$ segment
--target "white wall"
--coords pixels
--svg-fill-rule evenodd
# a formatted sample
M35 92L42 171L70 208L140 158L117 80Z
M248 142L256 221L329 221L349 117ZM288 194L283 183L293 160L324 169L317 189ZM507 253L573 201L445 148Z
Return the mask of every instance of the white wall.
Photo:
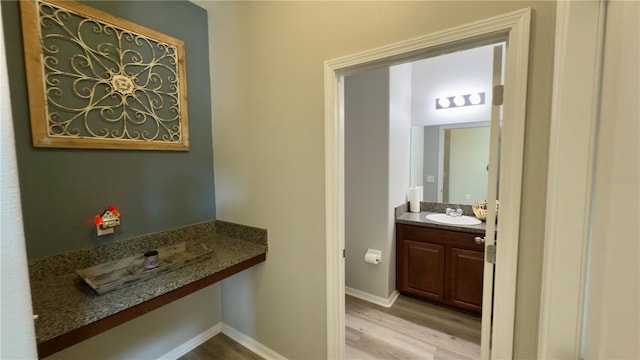
M492 72L493 44L421 60L413 63L412 124L416 126L425 126L472 122L487 121L491 118L492 84ZM471 106L460 108L436 109L436 98L470 94L475 92L485 92L485 103L481 105Z
M439 176L440 171L439 166L440 140L440 126L432 125L434 126L424 126L424 154L423 156L424 162L422 167L423 171L424 201L437 202L439 198L439 185L440 181ZM434 176L434 182L431 183L427 181L428 176Z
M13 123L9 93L3 25L0 17L0 132L2 139L0 143L0 292L0 359L33 359L37 358L35 334L33 326L31 300L23 226L15 147Z
M638 24L639 2L611 1L608 4L606 25L600 120L597 150L591 245L585 325L584 359L640 359L640 280L640 245L639 241L640 197L640 107L638 101L640 97L639 45L640 29Z
M390 249L389 216L391 211L389 202L390 176L390 103L389 99L390 87L390 72L389 67L361 72L345 77L344 86L345 110L345 246L346 250L345 271L345 286L386 299L389 294L389 268L391 257ZM365 263L364 256L368 248L382 250L383 263L376 265ZM405 184L404 191L409 186Z
M209 10L211 51L216 195L216 214L219 219L266 228L269 232L269 252L265 265L223 282L223 316L225 323L289 358L326 358L326 307L324 115L323 62L332 59L389 44L526 7L533 8L530 54L520 250L522 258L519 262L515 346L516 355L535 357L542 236L544 227L544 207L553 57L554 3L533 1L501 2L400 2L388 1L340 2L210 2L203 3ZM251 303L251 309L232 309ZM231 302L251 295L251 300Z
M422 127L411 127L411 136L410 140L411 152L410 156L411 162L411 177L410 186L421 186L423 183L424 169L423 169L425 161L424 160L425 133Z

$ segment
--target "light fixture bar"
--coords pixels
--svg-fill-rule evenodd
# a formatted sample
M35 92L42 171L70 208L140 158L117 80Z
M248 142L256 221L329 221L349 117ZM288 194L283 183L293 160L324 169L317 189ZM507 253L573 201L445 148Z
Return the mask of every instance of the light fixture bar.
M474 93L463 95L458 95L446 97L436 98L436 109L446 109L463 107L470 106L480 105L485 104L485 92L480 92L478 93Z

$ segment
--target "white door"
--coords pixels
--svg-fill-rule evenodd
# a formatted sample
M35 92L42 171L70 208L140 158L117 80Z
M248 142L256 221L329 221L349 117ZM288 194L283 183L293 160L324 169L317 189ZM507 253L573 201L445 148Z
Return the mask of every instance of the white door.
M496 243L496 205L498 197L498 188L500 152L500 138L502 122L501 120L502 92L502 46L495 46L493 57L493 100L491 116L489 162L488 170L487 209L486 230L484 239L485 245L485 262L484 269L481 344L481 359L490 359L491 348L493 304L494 270Z

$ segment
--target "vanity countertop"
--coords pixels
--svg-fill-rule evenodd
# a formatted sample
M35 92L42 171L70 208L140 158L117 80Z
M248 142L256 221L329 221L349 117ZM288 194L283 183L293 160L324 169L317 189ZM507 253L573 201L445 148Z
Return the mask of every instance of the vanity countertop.
M267 245L266 230L253 228L222 222L212 221L206 231L190 231L180 234L173 233L161 242L188 241L201 241L214 251L209 258L157 276L137 284L101 295L94 292L74 271L79 268L122 256L122 251L132 252L132 244L126 249L100 251L93 249L80 250L89 260L78 261L76 252L39 259L30 264L31 290L34 314L39 316L34 320L40 358L46 356L191 293L261 262L266 260ZM158 241L146 239L147 244L141 246L148 247L151 240L155 246Z
M424 227L458 231L477 234L485 234L486 224L483 222L477 225L452 225L435 222L426 218L427 215L436 213L437 212L422 211L418 213L408 212L399 213L396 217L396 222L399 223Z

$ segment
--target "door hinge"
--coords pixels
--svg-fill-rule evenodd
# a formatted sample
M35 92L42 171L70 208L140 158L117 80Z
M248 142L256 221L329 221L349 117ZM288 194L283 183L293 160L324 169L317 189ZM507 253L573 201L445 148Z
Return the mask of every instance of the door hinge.
M487 245L486 248L486 261L492 264L495 264L496 262L496 245Z
M346 251L347 250L343 249L343 258L346 258Z
M504 87L504 85L497 85L493 87L493 92L492 99L493 105L498 106L503 105Z

